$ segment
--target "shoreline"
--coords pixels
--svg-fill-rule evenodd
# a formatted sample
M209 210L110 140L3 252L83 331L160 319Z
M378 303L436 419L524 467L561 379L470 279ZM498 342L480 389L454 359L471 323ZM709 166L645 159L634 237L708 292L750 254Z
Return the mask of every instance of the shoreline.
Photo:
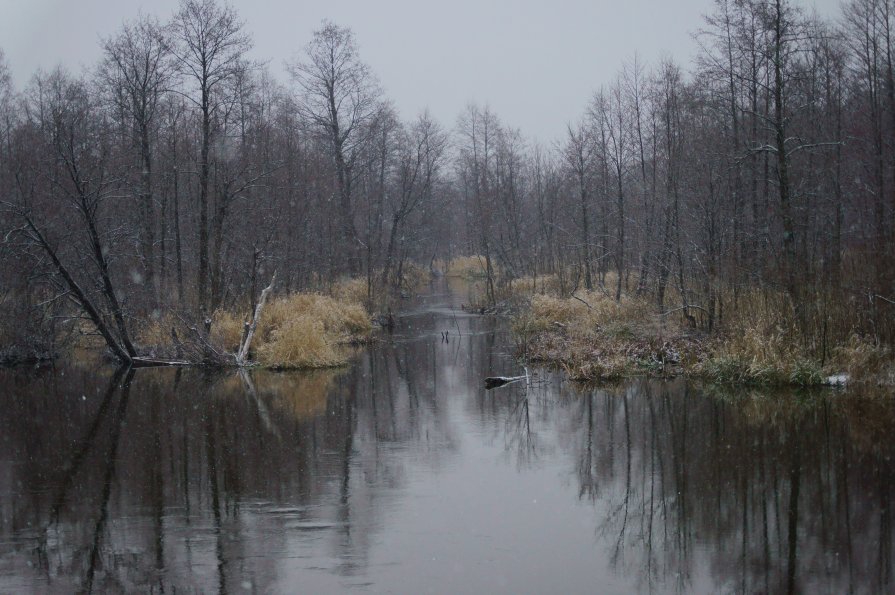
M684 377L716 384L758 388L856 386L895 388L895 358L890 348L853 333L841 340L825 344L819 358L796 332L778 321L736 319L713 331L693 328L683 316L679 322L670 320L645 300L624 296L618 301L596 292L580 291L564 298L548 293L516 293L509 298L514 303L508 314L518 357L528 362L564 370L572 380L585 382L642 376L657 378Z

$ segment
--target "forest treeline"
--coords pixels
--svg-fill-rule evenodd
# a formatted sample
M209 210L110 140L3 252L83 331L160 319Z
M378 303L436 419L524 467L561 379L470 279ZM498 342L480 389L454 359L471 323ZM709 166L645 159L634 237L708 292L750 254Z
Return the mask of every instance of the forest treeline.
M199 325L221 307L250 311L275 270L281 291L316 290L344 277L365 278L368 297L399 287L407 262L427 266L460 255L481 255L489 302L514 278L550 275L564 295L580 288L641 297L662 313L676 311L686 324L711 330L757 304L788 317L814 355L856 333L889 344L895 335L895 1L848 0L836 18L824 19L787 0L716 0L712 13L694 27L700 50L692 63L621 61L618 75L583 102L560 141L548 147L525 137L486 106L467 105L454 123L439 123L427 112L404 122L364 60L350 29L324 21L307 46L288 61L289 80L275 81L265 65L251 60L252 36L232 6L213 0L185 0L167 22L143 15L102 40L103 59L83 74L59 68L38 72L23 89L14 89L6 62L0 54L0 297L4 342L33 343L37 337L55 337L74 315L90 320L119 359L128 360L140 351L133 338L133 321L170 311Z

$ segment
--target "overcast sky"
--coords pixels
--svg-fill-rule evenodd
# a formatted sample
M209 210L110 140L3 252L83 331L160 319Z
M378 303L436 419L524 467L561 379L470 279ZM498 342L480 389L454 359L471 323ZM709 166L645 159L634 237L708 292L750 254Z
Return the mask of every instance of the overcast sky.
M609 83L622 64L637 54L647 63L667 55L687 64L696 49L691 33L701 25L701 15L711 10L712 0L449 0L435 3L422 0L303 0L272 2L264 0L235 0L231 3L245 20L255 42L254 57L267 61L274 76L287 83L283 62L298 56L323 18L354 29L363 61L367 62L379 78L386 93L406 119L427 107L445 126L452 127L463 107L470 102L489 105L507 125L520 128L526 135L548 143L562 134L567 122L578 118L591 94L602 85ZM60 63L74 69L93 66L99 57L99 39L116 33L122 23L144 11L165 20L175 11L179 0L0 0L0 46L5 52L17 84L21 89L38 68L49 69ZM803 6L816 8L822 15L839 15L839 0L801 0Z

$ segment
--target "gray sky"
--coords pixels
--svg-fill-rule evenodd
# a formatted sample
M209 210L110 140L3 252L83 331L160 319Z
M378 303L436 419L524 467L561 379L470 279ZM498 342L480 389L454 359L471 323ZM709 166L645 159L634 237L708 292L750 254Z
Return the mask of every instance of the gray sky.
M302 0L294 2L271 2L264 0L232 0L255 40L255 58L266 60L277 78L288 83L282 63L300 53L324 17L354 30L363 60L369 64L404 118L410 118L426 107L447 127L452 127L464 105L472 101L490 106L506 124L521 129L524 134L548 143L561 135L568 121L577 119L594 90L610 82L620 67L637 53L647 64L667 55L687 64L696 48L691 33L702 24L701 15L711 10L712 0L451 0L433 3L422 0ZM60 63L75 69L94 65L100 54L98 39L115 34L122 23L144 11L165 20L175 11L178 0L0 0L0 46L5 52L17 84L21 89L38 67L48 69ZM839 0L800 0L804 7L815 7L822 15L838 15Z

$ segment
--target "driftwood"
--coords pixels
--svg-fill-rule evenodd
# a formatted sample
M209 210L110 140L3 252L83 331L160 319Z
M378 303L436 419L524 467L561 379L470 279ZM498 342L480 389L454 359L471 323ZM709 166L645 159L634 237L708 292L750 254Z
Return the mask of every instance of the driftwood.
M495 377L489 377L485 378L485 388L488 390L526 379L526 376L507 377L503 376L497 376Z
M246 329L244 338L236 356L236 362L238 366L242 367L246 365L246 359L250 349L255 332L268 296L273 289L276 277L276 272L274 272L269 285L262 291L251 322Z
M486 390L489 390L503 386L507 384L513 383L524 380L528 382L529 376L527 368L525 368L525 375L511 377L503 376L485 377L485 386Z
M190 366L194 363L186 360L178 359L173 360L157 358L145 356L136 356L132 358L131 357L130 366L134 368L170 366Z

